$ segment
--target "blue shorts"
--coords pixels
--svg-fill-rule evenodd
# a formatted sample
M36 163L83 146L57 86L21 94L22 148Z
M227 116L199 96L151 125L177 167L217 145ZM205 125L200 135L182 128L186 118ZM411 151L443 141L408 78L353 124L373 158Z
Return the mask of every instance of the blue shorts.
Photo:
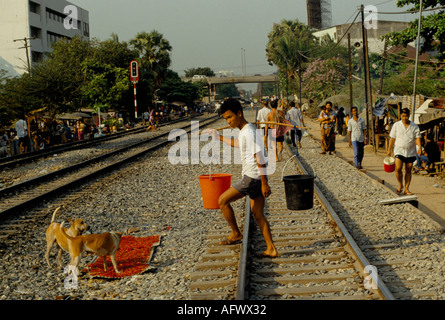
M238 182L232 185L232 187L241 193L248 196L252 199L258 198L263 196L261 188L261 180L259 179L254 179L245 175L244 175L242 179Z

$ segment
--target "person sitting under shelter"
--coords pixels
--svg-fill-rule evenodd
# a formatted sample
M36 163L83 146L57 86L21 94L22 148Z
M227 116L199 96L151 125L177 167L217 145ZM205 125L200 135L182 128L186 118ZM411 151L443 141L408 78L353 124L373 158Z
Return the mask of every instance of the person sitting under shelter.
M423 148L421 155L417 154L416 157L416 162L417 160L415 171L417 174L418 170L420 170L424 169L428 172L430 172L430 167L432 163L440 161L440 151L439 147L436 142L435 142L432 134L428 134L427 137L427 142ZM422 166L422 161L426 164L424 168Z

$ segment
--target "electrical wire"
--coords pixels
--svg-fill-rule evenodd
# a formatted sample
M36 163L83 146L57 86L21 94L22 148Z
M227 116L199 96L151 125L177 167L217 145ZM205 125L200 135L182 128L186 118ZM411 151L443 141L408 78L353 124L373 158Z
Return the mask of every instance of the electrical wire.
M379 10L378 14L392 14L390 15L397 14L411 14L420 12L420 8L419 10L406 11L400 12L380 12ZM439 10L445 9L445 6L442 6L440 7L428 9L422 9L422 12L427 12Z
M360 13L358 11L353 21L343 35L337 42L334 47L333 47L329 50L318 57L308 57L305 55L299 50L297 50L300 55L305 58L309 60L315 60L319 59L328 54L336 48L340 44L343 39L348 33L348 32L354 24Z

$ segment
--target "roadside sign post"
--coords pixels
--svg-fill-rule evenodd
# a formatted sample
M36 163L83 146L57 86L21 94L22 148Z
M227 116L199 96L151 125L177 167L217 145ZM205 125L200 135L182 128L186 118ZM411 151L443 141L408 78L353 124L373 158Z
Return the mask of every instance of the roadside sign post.
M136 121L138 116L137 111L137 91L136 86L139 80L139 66L137 61L136 60L132 60L130 64L130 79L132 82L134 86L134 96L135 116L135 123Z

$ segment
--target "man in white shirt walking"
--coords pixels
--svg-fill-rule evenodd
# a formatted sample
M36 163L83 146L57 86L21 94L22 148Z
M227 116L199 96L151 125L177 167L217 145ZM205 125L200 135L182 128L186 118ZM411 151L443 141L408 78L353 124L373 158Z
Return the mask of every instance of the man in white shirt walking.
M25 117L20 117L20 119L15 123L15 127L17 134L18 139L19 137L19 145L20 153L26 153L28 149L28 140L29 142L27 128L28 130L27 124L25 120L22 119Z
M352 147L354 152L354 159L355 165L358 169L362 169L362 162L364 155L364 146L366 142L366 126L364 120L358 116L358 111L357 107L351 107L352 118L348 122L348 129L349 147Z
M300 127L305 127L302 113L300 109L295 107L295 102L291 101L289 105L291 107L289 111L287 111L286 115L286 119L290 121L292 125ZM302 133L301 129L297 128L293 128L291 131L291 140L294 147L296 147L296 139L295 139L297 136L298 143L298 147L301 148L301 143Z
M258 111L257 118L257 122L266 122L267 120L267 116L271 111L272 110L268 108L268 101L264 100L262 104L262 108ZM264 133L264 132L266 124L257 124L257 128L260 129L260 128L263 129L263 135Z
M257 131L254 125L248 122L244 117L242 106L237 100L231 99L227 99L221 107L221 112L224 118L232 128L238 128L240 131L238 139L221 136L213 129L208 129L203 131L212 134L213 138L240 149L242 165L242 180L234 184L220 196L218 201L222 212L232 231L232 232L227 238L220 242L221 245L230 245L241 242L243 236L237 224L236 218L231 203L246 196L250 197L251 212L263 235L266 245L266 249L261 256L272 258L277 257L278 253L274 245L269 224L264 214L265 198L269 197L271 193L267 175L267 159L264 158L264 147L261 138L256 137Z
M409 120L410 110L404 107L401 111L401 120L395 123L392 128L390 134L390 140L387 152L388 156L391 156L392 147L394 146L395 163L395 171L399 186L395 193L399 194L402 192L403 186L403 174L402 172L403 164L405 164L405 186L404 195L413 195L409 190L411 179L411 174L414 161L416 161L416 153L421 154L421 136L419 127L414 123ZM419 150L416 151L416 144Z

